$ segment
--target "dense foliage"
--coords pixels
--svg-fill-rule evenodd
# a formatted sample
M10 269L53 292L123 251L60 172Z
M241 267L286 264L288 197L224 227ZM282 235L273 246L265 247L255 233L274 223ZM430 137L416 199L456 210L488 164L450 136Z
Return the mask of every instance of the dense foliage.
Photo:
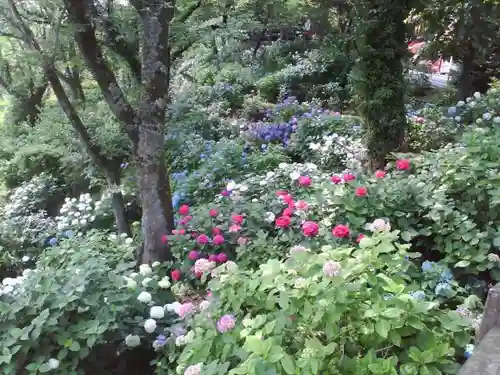
M454 374L471 353L488 287L500 280L500 129L500 87L496 81L478 91L463 75L490 61L496 50L495 12L491 5L456 0L437 3L356 0L352 3L261 1L219 3L183 0L164 8L155 1L44 1L0 0L0 84L3 96L0 140L0 374L9 375L40 374L146 375L273 374L374 374L383 375ZM429 34L429 57L438 49L464 64L457 86L430 90L428 78L411 72L406 49L411 36ZM449 36L441 26L448 25L461 33ZM453 20L470 10L460 27ZM476 19L487 13L483 24Z

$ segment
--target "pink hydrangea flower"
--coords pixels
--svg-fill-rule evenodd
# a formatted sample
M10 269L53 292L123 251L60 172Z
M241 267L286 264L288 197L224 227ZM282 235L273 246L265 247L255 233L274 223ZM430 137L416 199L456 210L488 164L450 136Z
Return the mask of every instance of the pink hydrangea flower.
M300 176L298 180L298 184L301 186L305 187L309 187L311 185L312 181L310 177L308 176Z
M208 244L209 240L208 236L204 234L202 234L198 236L196 240L199 245L204 245Z
M295 203L295 208L298 210L303 211L307 211L309 207L309 205L306 201L302 200L300 200Z
M223 315L217 322L217 329L219 333L223 333L227 332L231 330L235 327L236 321L235 317L232 315Z
M234 224L229 227L229 232L233 233L235 232L239 232L241 230L241 226L237 225L238 224Z
M189 215L190 209L189 205L181 205L179 208L178 213L183 216Z
M208 273L212 271L216 266L216 265L215 261L213 261L203 258L197 259L194 265L194 272L197 273Z
M178 312L179 317L184 318L195 311L195 307L193 303L188 302L183 304L179 307Z
M331 277L338 276L340 273L341 267L340 263L339 263L335 261L328 261L324 264L323 269L323 271L326 276Z
M223 236L219 234L218 234L213 237L213 244L216 245L220 245L224 243L224 241L225 241Z
M316 223L312 221L305 221L302 225L303 234L307 237L314 237L318 234L319 230L319 225Z
M220 253L216 255L216 261L219 263L225 263L228 259L227 255L224 253Z
M199 252L195 250L191 250L188 254L188 259L192 261L194 261L198 259L200 255L200 253Z

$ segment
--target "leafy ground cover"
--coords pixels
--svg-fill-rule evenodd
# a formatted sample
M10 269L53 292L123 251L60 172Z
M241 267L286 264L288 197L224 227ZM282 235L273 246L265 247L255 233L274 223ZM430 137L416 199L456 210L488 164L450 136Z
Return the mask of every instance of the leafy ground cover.
M446 109L430 106L407 116L415 122L409 141L420 153L397 154L384 170L369 172L363 166L365 156L358 119L291 98L265 108L259 121L249 119L233 128L231 137L185 144L174 157L176 228L172 235L165 234L161 240L172 249L173 260L135 267L134 254L138 225L131 236L116 234L112 228L110 195L83 194L78 198L66 198L56 217L47 216L47 201L62 194L51 176L40 175L12 190L2 211L2 261L9 276L3 278L0 299L1 370L8 375L23 367L27 373L78 373L92 367L98 352L110 346L124 358L139 353L145 362L136 373L189 374L454 374L464 359L472 353L472 336L480 321L483 300L488 287L499 279L499 167L498 92L495 87L485 95L479 95ZM133 163L123 162L123 190L130 208L134 201Z

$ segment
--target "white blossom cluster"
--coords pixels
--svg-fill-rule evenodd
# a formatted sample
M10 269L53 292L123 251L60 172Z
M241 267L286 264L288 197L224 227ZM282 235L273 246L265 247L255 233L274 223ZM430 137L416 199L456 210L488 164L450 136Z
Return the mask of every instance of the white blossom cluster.
M12 190L7 203L4 205L2 215L7 218L14 216L27 215L39 210L38 206L41 202L45 201L45 197L49 191L53 186L50 179L46 176L43 175L32 178L28 183L23 184Z
M3 295L8 295L15 296L19 289L23 284L26 279L29 275L33 273L38 272L37 270L25 269L22 274L22 275L14 278L8 277L3 279L0 285L0 297Z
M73 198L66 198L64 203L60 210L60 215L56 217L57 227L58 230L76 229L83 229L95 220L97 212L101 203L99 201L94 203L90 194L82 194L79 199Z
M334 133L335 134L325 135L317 142L312 142L308 145L310 150L313 152L316 159L321 166L330 166L332 157L338 158L344 167L356 169L360 167L362 162L366 159L367 156L366 149L362 143L361 139L356 139L352 137L344 136Z

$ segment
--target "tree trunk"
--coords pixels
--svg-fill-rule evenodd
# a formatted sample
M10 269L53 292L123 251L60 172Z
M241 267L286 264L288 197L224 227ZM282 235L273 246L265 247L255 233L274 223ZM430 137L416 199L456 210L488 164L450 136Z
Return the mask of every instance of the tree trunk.
M89 16L96 14L94 1L64 0L69 17L75 28L75 38L87 65L99 86L104 97L114 114L118 118L131 141L136 162L142 209L142 223L143 247L141 261L146 264L156 260L171 259L168 247L162 243L163 235L170 234L173 228L173 213L170 195L170 188L165 163L165 125L169 91L170 52L169 47L169 27L175 7L174 1L154 0L130 1L137 10L143 23L144 31L142 41L141 78L141 96L138 112L129 104L117 81L116 76L107 63L95 34L95 26Z
M173 211L170 193L170 186L165 164L165 132L166 110L168 101L170 72L169 49L169 23L172 17L173 5L156 0L148 0L140 13L143 22L144 34L142 48L142 79L143 91L140 102L139 115L141 122L139 129L139 139L137 151L139 188L142 208L142 233L144 242L142 258L143 263L159 260L166 260L170 258L170 253L162 242L162 236L171 233L173 229Z
M464 100L473 94L473 81L474 59L474 53L471 46L468 46L464 54L462 65L460 73L457 84L458 88L457 93L457 100Z
M120 173L118 163L114 163L116 166L108 166L104 171L108 185L109 190L110 189L112 200L112 208L115 219L116 228L119 233L125 233L129 235L131 234L129 226L127 220L125 206L125 201L121 192L120 186L121 182Z
M359 110L364 119L364 127L369 159L369 164L372 169L384 168L386 156L391 152L397 151L403 143L407 129L407 123L404 99L405 95L405 86L402 61L407 53L407 47L405 41L405 26L404 22L407 12L407 5L405 1L397 0L356 0L356 10L358 17L353 24L355 25L357 61L352 77Z
M44 95L46 91L48 86L48 82L46 81L35 87L28 97L23 100L24 101L18 103L13 111L16 114L13 120L15 124L19 124L23 122L26 122L32 126L35 126L39 118L41 110Z

